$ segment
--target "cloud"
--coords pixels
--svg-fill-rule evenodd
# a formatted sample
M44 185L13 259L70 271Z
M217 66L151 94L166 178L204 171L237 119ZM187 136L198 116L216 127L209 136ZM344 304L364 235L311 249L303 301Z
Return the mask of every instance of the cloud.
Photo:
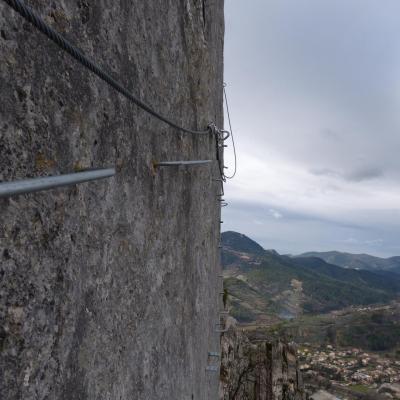
M377 251L389 255L396 250L400 212L400 158L397 153L400 146L400 82L400 26L398 22L400 4L399 0L387 0L384 7L375 0L283 0L275 1L253 0L250 8L246 2L226 1L225 72L230 109L238 154L238 171L235 180L228 182L225 190L230 206L246 203L250 207L241 214L230 213L234 230L249 229L246 233L251 235L251 228L271 247L271 242L288 252L318 248L331 249L337 246L362 252ZM227 147L224 159L229 167L234 164L231 149ZM342 238L356 238L359 243L345 243ZM385 240L378 250L374 238ZM274 231L268 236L263 232L270 227ZM252 221L263 221L263 226Z
M273 218L277 219L281 219L283 216L280 212L274 209L268 209L269 213Z
M348 238L344 240L345 243L354 244L358 244L359 242L358 240L352 237Z
M341 135L333 130L329 128L324 128L320 130L322 137L337 141L341 139Z
M352 170L345 172L341 172L328 168L313 168L309 169L310 173L316 176L323 176L341 179L352 182L360 182L377 178L384 176L384 172L380 167L366 166L361 167L357 167Z
M364 245L371 246L381 246L383 245L385 241L381 238L374 239L360 240L353 237L348 237L350 238L345 239L342 241L341 242L348 244L357 246L359 247Z
M329 168L312 168L308 171L312 174L318 176L327 176L336 177L340 177L340 173Z
M379 239L366 240L365 243L369 245L382 245L384 242L384 240L379 238Z
M265 248L275 249L282 254L298 254L310 251L327 251L336 250L354 253L367 253L386 257L399 254L398 233L398 227L400 223L400 213L387 212L386 218L383 218L380 212L370 210L362 213L353 212L350 216L331 218L317 217L311 213L294 213L286 209L279 211L285 217L276 219L270 215L269 210L274 208L267 205L263 205L246 202L232 201L229 206L223 209L224 229L237 231L250 237L258 242ZM388 226L385 220L393 220L393 227ZM357 222L353 224L351 218ZM261 221L261 225L254 222ZM375 221L381 222L379 226ZM364 225L360 225L361 220Z
M384 173L382 169L378 167L372 167L365 166L367 167L358 168L343 175L344 179L347 179L348 181L355 182L360 182L373 179L378 178L384 175Z

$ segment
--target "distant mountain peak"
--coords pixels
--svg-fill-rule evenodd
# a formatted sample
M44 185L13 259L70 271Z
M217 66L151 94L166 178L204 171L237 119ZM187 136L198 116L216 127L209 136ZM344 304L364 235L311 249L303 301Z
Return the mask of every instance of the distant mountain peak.
M259 244L245 235L237 232L231 231L226 231L221 234L222 245L230 248L235 251L247 253L260 254L264 253L265 251Z
M299 257L291 257L279 254L273 251L265 250L253 240L240 233L230 231L222 233L222 249L221 260L224 271L224 286L227 290L230 297L232 315L241 322L260 321L275 321L289 316L294 317L303 313L314 314L329 312L353 305L364 305L378 303L385 303L397 297L400 293L400 276L392 272L379 270L374 272L362 270L357 270L361 262L377 261L372 258L358 260L357 264L353 262L350 268L344 268L333 263L328 262L319 257L320 253L309 253L305 256ZM350 261L342 259L343 253L335 252L336 261ZM392 264L397 261L391 260Z
M272 249L267 249L266 252L270 253L270 254L278 256L280 255L276 250Z

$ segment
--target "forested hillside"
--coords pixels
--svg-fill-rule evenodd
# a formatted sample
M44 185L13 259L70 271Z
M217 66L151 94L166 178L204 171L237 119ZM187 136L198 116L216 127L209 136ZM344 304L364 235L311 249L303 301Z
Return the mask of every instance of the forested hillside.
M222 234L223 252L222 256L225 280L225 286L230 296L230 301L232 308L232 315L242 322L271 321L291 318L304 314L315 314L337 310L352 305L364 305L387 302L397 297L400 291L400 275L386 271L372 271L348 269L328 263L321 259L314 257L295 257L283 256L273 251L262 250L261 246L244 235L234 232L226 232Z

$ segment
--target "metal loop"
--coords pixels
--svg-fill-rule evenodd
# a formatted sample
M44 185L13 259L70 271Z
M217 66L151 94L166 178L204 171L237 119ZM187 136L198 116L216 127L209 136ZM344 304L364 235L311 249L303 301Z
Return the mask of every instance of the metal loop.
M221 135L220 140L224 141L228 139L230 136L230 132L226 130L219 130L219 131ZM226 134L226 136L223 135Z

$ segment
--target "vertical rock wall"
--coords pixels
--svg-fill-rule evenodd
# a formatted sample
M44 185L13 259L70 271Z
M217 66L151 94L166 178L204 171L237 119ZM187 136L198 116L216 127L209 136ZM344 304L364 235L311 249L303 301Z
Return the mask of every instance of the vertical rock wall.
M295 350L291 346L278 342L259 341L252 344L245 335L232 326L222 338L222 360L221 371L220 400L303 400L305 397L301 374L298 368Z
M0 182L70 172L86 168L116 166L118 171L114 178L67 188L0 200L0 399L77 399L209 400L217 397L218 379L215 373L206 372L207 352L219 350L219 336L214 331L218 316L218 273L219 209L216 198L218 188L212 178L217 166L166 168L153 171L151 162L162 160L215 159L215 140L210 136L193 136L175 131L134 106L66 55L1 1L0 8ZM211 121L222 127L223 35L223 0L120 0L29 0L28 4L35 8L50 24L116 76L121 76L126 87L159 110L184 126L202 129Z

